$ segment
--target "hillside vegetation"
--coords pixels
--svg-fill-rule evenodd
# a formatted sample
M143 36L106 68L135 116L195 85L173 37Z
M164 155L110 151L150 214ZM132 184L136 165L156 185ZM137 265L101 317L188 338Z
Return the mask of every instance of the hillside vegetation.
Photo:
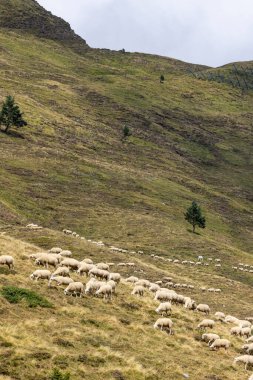
M234 347L227 353L210 352L199 340L195 328L201 316L175 307L175 337L168 337L152 327L157 317L154 311L156 305L150 295L140 300L134 298L128 285L120 284L118 296L108 305L101 300L65 298L61 290L52 289L31 282L28 277L34 267L26 256L35 250L48 249L55 245L72 250L78 258L93 256L94 261L135 261L140 275L153 281L167 274L179 282L193 283L199 290L201 286L222 288L222 294L203 294L198 290L191 295L199 302L205 298L212 308L212 312L224 310L241 318L252 316L252 273L231 269L240 262L253 266L252 249L253 196L252 185L252 107L253 93L219 80L200 80L190 74L189 69L207 74L220 72L229 77L234 67L230 65L218 69L188 64L174 59L144 54L92 49L62 20L45 11L34 1L10 1L0 0L0 102L8 95L14 96L28 123L27 127L0 134L0 230L6 234L0 238L1 254L13 254L18 262L14 273L1 268L0 279L2 286L17 286L28 291L19 304L11 304L1 295L3 321L2 329L1 360L5 363L2 372L6 379L32 379L36 370L39 379L47 379L54 366L72 374L71 380L83 378L129 380L159 380L172 374L172 380L181 379L184 373L197 380L246 380L245 371L231 367L232 360L239 352L242 341L232 337ZM184 218L184 213L194 199L200 204L207 221L207 228L194 235ZM173 259L196 261L199 255L223 260L219 269L213 265L203 268L175 265L152 259L151 254ZM61 232L63 228L69 228L84 237L106 243L101 251L88 242L65 237ZM52 308L29 308L30 290L37 292ZM133 251L143 251L142 255L115 254L107 249L111 244ZM23 227L32 221L45 227L40 231L31 231ZM219 325L222 335L227 336L229 328ZM124 127L130 128L131 136L124 138ZM250 72L252 62L242 64ZM165 83L160 83L161 73L165 76ZM54 343L60 339L68 343Z

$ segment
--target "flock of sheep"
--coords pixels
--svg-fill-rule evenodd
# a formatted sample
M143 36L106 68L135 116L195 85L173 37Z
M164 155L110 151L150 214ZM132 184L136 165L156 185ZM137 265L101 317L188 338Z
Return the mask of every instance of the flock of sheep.
M119 273L115 272L109 272L114 263L100 263L94 264L92 260L88 258L79 261L72 257L72 252L68 250L64 250L55 246L47 252L41 252L30 255L29 258L34 261L35 265L43 267L43 269L37 269L29 276L33 281L47 280L50 288L54 282L58 286L65 286L64 294L79 297L86 295L90 295L96 297L103 297L104 300L111 300L116 292L116 288L120 282L132 284L132 289L131 295L141 297L148 293L153 295L155 301L160 302L155 311L161 316L154 324L154 328L166 332L172 336L174 333L174 325L172 320L168 317L171 313L174 305L179 305L190 311L195 311L206 315L210 315L210 307L206 304L198 304L191 298L177 293L175 289L194 289L193 285L174 283L171 277L165 277L158 281L152 282L146 279L140 279L133 275L127 278L123 279ZM246 339L242 348L245 354L234 358L234 364L240 362L244 364L246 369L253 365L253 325L252 327L253 318L247 318L247 320L241 320L233 316L227 315L221 312L215 312L214 319L203 319L195 328L203 330L202 341L207 343L211 350L228 349L231 345L229 340L221 337L215 333L205 331L209 329L213 330L217 323L234 324L235 326L230 329L230 334ZM14 260L12 256L0 256L0 265L7 265L9 269L14 269ZM123 266L134 267L136 263L119 263L118 266ZM74 273L80 276L80 281L75 281L70 277ZM220 289L208 288L200 288L212 292L220 292ZM84 275L89 279L85 286L81 279ZM201 255L196 263L203 263L204 259ZM153 254L152 257L161 259L161 257ZM55 268L52 273L49 269L49 267ZM64 233L70 234L69 230L64 230ZM220 259L216 259L220 266ZM253 380L253 375L248 379ZM115 250L120 248L112 247Z

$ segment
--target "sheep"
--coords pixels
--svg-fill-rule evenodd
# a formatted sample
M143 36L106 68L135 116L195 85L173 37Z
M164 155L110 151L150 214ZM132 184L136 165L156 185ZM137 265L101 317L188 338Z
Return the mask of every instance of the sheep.
M60 264L60 266L65 266L73 270L78 270L79 268L80 262L78 260L71 258L65 258Z
M36 260L36 259L41 257L42 256L47 254L47 252L39 252L37 253L36 253L29 255L29 258L32 259Z
M109 280L112 280L116 282L117 283L119 283L121 279L121 275L118 273L110 273L109 276Z
M158 291L160 288L160 286L156 284L151 283L149 289L149 291L154 292Z
M69 250L62 250L60 253L61 256L64 257L68 257L72 256L72 252Z
M52 274L52 276L64 276L69 277L70 273L69 268L67 267L58 267Z
M230 329L230 331L231 335L239 336L241 333L241 327L237 326Z
M81 262L79 265L79 267L77 271L77 274L82 276L85 272L86 276L88 276L89 271L94 268L94 265L92 264L88 264L84 262Z
M172 307L170 302L162 302L164 303L160 303L160 304L155 311L159 314L163 315L161 316L168 315L171 311Z
M72 231L67 229L63 229L63 233L67 235L71 235L72 233Z
M173 323L170 318L160 318L155 322L154 327L156 329L160 329L160 330L168 332L171 336L173 333L172 329Z
M135 283L139 280L138 278L134 276L129 276L131 277L126 278L125 282L126 280L126 282Z
M186 297L185 300L184 307L187 309L191 310L195 310L196 308L196 302L189 297Z
M217 312L216 311L215 316L218 321L224 322L225 316L226 315L222 312Z
M96 268L97 267L95 267L91 269L88 273L89 276L93 276L102 280L106 280L106 282L109 278L110 273L108 271Z
M239 319L230 315L227 315L225 318L225 322L228 323L238 323L239 320L237 320Z
M213 350L217 350L221 348L224 348L226 351L230 346L230 341L226 339L219 339L221 338L217 339L211 344L210 349Z
M7 265L9 269L14 269L14 258L12 256L6 255L1 255L0 258L0 265Z
M161 289L157 291L155 295L154 300L161 301L172 301L172 299L174 299L176 294L175 292L167 290L168 289L164 290L161 290Z
M237 323L241 328L250 327L251 327L251 322L246 320L238 320Z
M253 373L249 378L248 380L253 380Z
M143 279L141 279L137 281L136 284L137 285L144 286L142 287L148 288L150 285L150 281Z
M215 340L220 339L220 336L218 334L210 333L204 333L203 335L202 333L202 337L201 339L209 344L207 345L210 346Z
M54 247L50 249L49 252L49 253L58 254L62 252L62 249L58 247Z
M249 344L247 344L242 347L243 350L246 350L247 354L253 354L253 343Z
M133 295L139 296L143 296L145 291L145 288L144 287L140 285L136 285L131 293Z
M69 284L74 282L74 280L70 279L72 278L61 276L54 276L52 275L49 280L48 286L50 287L52 282L54 281L56 282L58 286L63 285L69 285Z
M206 304L199 304L198 306L197 304L196 310L202 313L205 313L207 316L210 312L210 307Z
M252 343L251 342L253 343L253 336L252 336L246 339L247 344L248 343Z
M239 362L241 362L245 364L245 370L247 370L248 366L252 366L253 364L253 355L242 355L240 356L239 356L234 359L234 363L232 364L235 364Z
M94 295L99 288L100 288L103 283L93 278L92 278L87 282L85 290L85 294L89 294Z
M197 328L200 329L212 328L211 329L214 327L215 323L213 320L205 319L203 321L198 324Z
M104 300L107 299L111 299L112 297L112 291L113 293L112 286L109 284L105 284L103 285L97 290L95 294L98 296L101 295L103 296Z
M112 291L115 295L116 291L116 288L117 284L114 280L110 280L106 283L110 285L111 285L112 289Z
M48 270L37 270L33 272L30 276L31 279L37 281L40 279L45 279L49 280L51 276L51 272Z
M57 259L54 255L50 255L46 254L41 256L35 260L35 264L37 265L41 265L47 268L48 268L49 265L52 266L56 267L58 264L59 263L58 258Z
M84 285L80 282L71 282L64 291L64 294L67 295L71 294L77 296L79 293L79 297L82 297L82 295L84 292Z
M91 259L87 258L81 261L82 262L89 264L93 264L93 261Z
M249 338L251 334L251 328L249 327L243 327L245 328L241 328L240 335L240 336L244 337Z
M104 263L100 263L96 264L96 267L99 269L108 271L109 269L109 265Z

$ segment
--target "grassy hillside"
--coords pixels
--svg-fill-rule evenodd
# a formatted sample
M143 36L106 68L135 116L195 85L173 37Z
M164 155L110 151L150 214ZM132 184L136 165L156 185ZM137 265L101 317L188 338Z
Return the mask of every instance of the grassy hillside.
M195 290L181 290L182 293L195 298L197 302L207 302L211 308L211 319L216 311L222 311L245 319L252 310L252 295L251 288L236 281L232 282L224 277L212 266L213 274L209 273L204 266L187 268L176 264L157 261L146 255L114 253L106 248L97 248L94 244L48 230L33 232L24 229L11 231L13 234L25 236L30 240L39 243L40 247L4 235L0 236L0 249L3 254L12 253L16 260L15 271L10 271L1 267L0 286L14 286L32 290L51 304L53 308L31 307L25 300L16 304L9 303L2 295L1 300L2 305L1 312L3 322L0 328L1 379L33 379L36 371L36 379L43 380L49 379L54 367L65 373L69 372L72 380L84 379L159 380L163 377L178 380L186 377L201 380L246 380L251 372L245 371L241 365L232 366L234 358L240 354L243 338L231 337L229 331L232 326L218 322L213 331L232 341L232 348L227 352L218 352L210 351L206 344L200 341L201 332L195 329L204 316L174 305L170 316L174 323L174 335L170 336L165 333L153 329L153 325L159 316L154 311L158 304L148 290L143 298L138 298L130 294L133 286L123 282L117 287L117 294L110 303L89 296L79 299L64 296L62 287L47 288L47 282L33 283L28 277L36 268L28 257L32 253L61 244L62 248L71 249L77 259L92 258L94 262L105 261L115 263L111 270L118 271L125 277L132 274L155 281L165 276L172 276L174 281L179 281L194 285ZM223 290L221 294L204 293L199 289L203 286L218 286ZM118 267L116 263L135 261L135 268ZM232 264L227 260L221 264L227 265ZM79 279L77 275L72 274L73 279ZM83 283L87 281L84 276Z
M133 261L137 264L137 275L155 281L168 274L177 282L195 284L195 290L190 294L199 302L205 301L210 304L213 313L218 310L236 314L240 318L251 317L253 273L232 270L240 262L253 266L252 249L252 162L252 92L215 80L200 80L189 74L189 68L206 73L222 73L229 76L233 66L224 67L218 70L157 56L91 49L73 33L68 25L45 11L34 1L26 1L20 13L21 1L13 0L11 13L6 1L0 0L0 101L12 94L20 106L29 126L6 135L0 131L0 229L4 234L0 238L0 254L13 254L18 262L14 273L0 267L0 286L17 286L34 291L52 304L53 308L29 308L26 300L12 305L1 295L3 323L0 329L1 374L3 379L32 379L36 370L37 379L47 380L54 366L72 374L71 380L79 379L156 380L172 375L173 380L181 379L185 373L197 380L246 380L247 376L241 367L233 368L231 364L243 341L232 337L233 348L227 353L209 352L207 347L199 341L199 333L194 329L202 317L176 306L171 317L175 323L175 336L169 337L151 328L157 317L154 311L156 304L148 294L143 300L133 298L129 285L120 285L118 294L111 304L85 297L82 301L64 297L62 291L31 282L28 277L35 267L26 257L31 252L58 245L73 250L77 258L92 257L94 261L118 262ZM193 235L184 218L184 212L194 199L200 203L207 220L207 228ZM166 258L195 261L198 255L222 259L222 266L192 267L177 265L151 258L152 253ZM85 241L66 237L59 231L68 227L88 239L103 240L105 248L99 249ZM126 249L145 252L141 254L112 253L108 248L112 244ZM222 294L200 293L201 286L222 288ZM33 232L23 227L30 221L44 226L44 230ZM224 336L229 336L228 327L220 325L216 328ZM40 34L43 24L52 26L49 34ZM124 126L130 127L131 137L123 138ZM119 268L125 277L132 273L129 269ZM159 83L161 73L165 76L164 84ZM55 31L67 39L56 38ZM17 14L21 19L16 29Z

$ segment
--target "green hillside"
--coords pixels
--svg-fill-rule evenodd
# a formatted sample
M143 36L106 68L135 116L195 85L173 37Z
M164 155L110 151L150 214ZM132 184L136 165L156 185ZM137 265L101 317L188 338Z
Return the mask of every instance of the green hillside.
M188 327L182 327L181 343L186 345L181 352L178 342L164 346L164 338L151 330L156 316L152 298L145 298L146 306L130 297L130 290L124 284L120 289L120 296L112 304L110 311L102 302L95 306L92 300L86 298L87 308L79 301L64 298L62 293L47 292L47 288L33 283L27 278L34 268L25 255L34 249L38 250L58 245L74 251L78 258L92 254L94 261L130 261L128 254L111 254L107 247L113 245L144 254L130 257L150 280L157 280L164 275L172 275L180 282L192 282L198 286L222 287L222 295L205 294L214 311L225 309L226 313L236 313L241 319L252 315L253 273L232 270L240 262L253 266L252 247L253 206L252 109L253 92L218 80L201 80L189 73L189 67L193 72L233 74L233 65L216 69L186 63L170 58L144 54L92 49L79 37L75 35L68 24L44 10L34 1L0 0L0 102L8 95L14 96L29 125L19 130L12 129L9 134L0 133L0 229L10 237L0 236L1 254L15 253L18 263L15 273L0 272L0 285L17 285L34 290L46 297L54 306L54 310L29 310L26 305L10 305L1 297L6 324L3 328L2 337L10 333L12 349L8 350L0 340L0 354L8 357L3 379L33 379L34 371L38 371L38 379L48 380L48 370L56 366L73 374L72 380L89 378L95 367L99 367L92 379L141 380L159 380L168 374L168 369L173 364L161 363L165 351L173 358L184 356L186 361L173 369L173 380L181 379L185 365L194 380L246 380L245 371L238 372L231 367L232 359L239 353L242 341L235 341L233 350L211 371L216 355L209 358L198 339L194 340L195 327L200 318L179 309L175 317L190 322L191 343L187 343ZM36 327L40 318L55 322L55 313L61 313L56 329L62 331L65 315L69 324L75 311L72 339L76 350L54 346L52 342L46 347L47 339L51 339L52 326L45 325L38 327L43 339L40 351L50 353L49 367L39 364L39 357L31 358L31 367L24 366L20 376L18 372L30 355L36 354ZM151 259L150 254L157 254L165 258L196 261L198 255L223 260L219 269L213 265L202 269L165 264ZM190 226L184 219L184 212L194 199L200 204L207 219L207 228L192 235ZM97 251L86 241L82 244L59 233L66 227L89 239L105 242L105 250ZM20 316L29 319L19 343L13 327ZM87 341L92 361L75 364ZM141 350L142 339L151 347L156 344L155 358ZM32 222L46 227L40 232L33 232L23 227ZM130 354L131 341L138 334L138 347ZM130 318L133 325L130 330L118 320ZM197 349L197 358L193 365L189 364L193 355L191 344ZM196 377L193 372L203 361L211 373L205 374L205 366L199 368ZM78 327L87 313L87 322L79 333ZM200 302L205 300L199 291L192 295ZM64 356L68 366L61 365L61 359L54 360L55 356ZM124 139L123 129L127 126L132 135ZM11 364L12 354L22 358ZM131 307L136 301L138 306L131 316ZM94 307L98 321L96 325L96 316L88 309ZM165 83L160 83L161 73L165 76ZM118 342L118 330L124 342ZM113 348L108 344L113 335ZM26 349L22 349L25 342L30 346ZM250 67L253 63L244 63L245 67ZM89 332L95 330L96 339ZM33 331L29 338L29 325ZM224 376L218 374L224 368Z

